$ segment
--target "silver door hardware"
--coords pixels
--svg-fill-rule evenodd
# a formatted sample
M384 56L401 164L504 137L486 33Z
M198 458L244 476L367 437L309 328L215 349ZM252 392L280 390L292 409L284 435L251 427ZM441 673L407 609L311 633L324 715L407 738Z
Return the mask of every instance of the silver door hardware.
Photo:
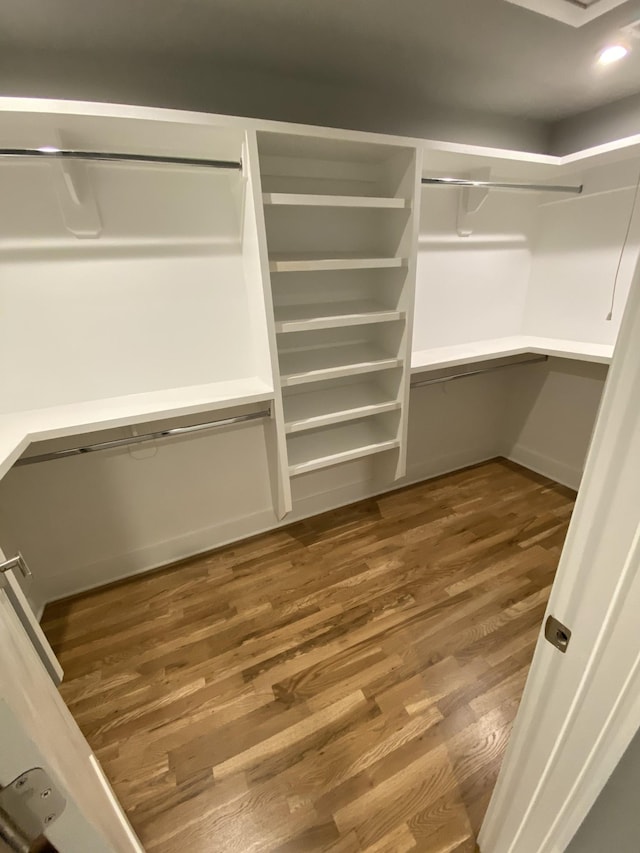
M19 571L25 579L31 579L32 574L26 562L20 553L18 552L16 556L10 559L0 563L0 573L4 573L12 569L18 569Z
M547 619L545 625L545 638L562 653L566 653L571 636L571 630L554 617L550 615Z
M56 788L45 770L41 768L33 768L24 772L6 787L0 789L0 838L8 845L10 850L20 853L29 853L31 843L43 835L47 827L61 815L66 806L66 800Z

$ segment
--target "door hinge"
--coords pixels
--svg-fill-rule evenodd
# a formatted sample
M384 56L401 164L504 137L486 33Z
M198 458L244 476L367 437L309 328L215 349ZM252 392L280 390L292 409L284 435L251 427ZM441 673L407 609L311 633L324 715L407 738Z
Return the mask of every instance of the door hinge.
M545 623L545 638L562 653L566 652L568 647L572 631L564 625L557 619L550 614Z
M43 835L48 827L61 815L66 806L66 801L43 768L33 768L24 772L4 788L0 788L0 836L9 846L10 850L21 851L30 849L31 842Z

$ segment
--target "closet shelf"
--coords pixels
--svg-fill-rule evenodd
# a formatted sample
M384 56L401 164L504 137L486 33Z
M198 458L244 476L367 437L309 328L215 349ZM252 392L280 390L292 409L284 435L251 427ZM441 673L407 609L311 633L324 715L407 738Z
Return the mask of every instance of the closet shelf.
M305 254L274 256L270 258L269 266L271 272L293 272L358 269L391 268L398 268L407 266L407 258L391 257L383 257L372 255L360 255L340 253L320 254Z
M276 332L281 333L379 323L405 319L406 312L396 309L391 309L372 301L346 302L327 302L316 304L301 304L275 307L275 324Z
M316 470L336 464L353 460L398 447L400 443L396 436L390 436L379 424L366 420L349 424L335 426L289 437L287 442L289 462L289 473L293 476Z
M308 391L284 397L285 431L290 434L397 410L401 408L401 400L390 399L390 395L381 388L371 382L345 385L327 389Z
M401 366L404 360L397 356L392 356L371 344L359 343L313 349L283 351L279 355L281 379L281 385L285 387L322 380L368 373Z
M106 429L145 423L150 421L220 410L273 400L274 390L256 376L243 379L225 381L74 403L33 410L0 415L0 479L32 441L57 438Z
M611 362L613 351L613 345L601 344L535 336L520 335L484 340L446 347L439 347L427 350L417 351L412 354L411 373L416 373L441 368L452 367L504 357L530 353L590 362L607 364Z
M275 192L275 193L263 193L263 204L273 206L306 206L329 207L341 207L387 209L409 209L411 205L410 200L403 198L338 195L318 195Z

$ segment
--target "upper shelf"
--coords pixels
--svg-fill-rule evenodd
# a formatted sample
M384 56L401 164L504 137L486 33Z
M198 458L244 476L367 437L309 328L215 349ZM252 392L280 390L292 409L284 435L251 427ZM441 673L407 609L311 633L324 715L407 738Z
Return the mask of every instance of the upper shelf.
M263 204L268 205L339 207L365 208L376 209L407 209L411 207L411 201L403 198L338 195L321 195L294 193L273 192L263 194Z
M275 324L276 332L281 333L379 323L399 320L406 316L406 312L398 309L390 309L376 302L363 300L358 302L325 302L318 304L305 304L282 306L275 306Z
M412 353L411 373L417 373L430 370L452 367L504 357L530 353L597 363L610 364L613 354L613 345L599 344L533 336L522 335L485 340L447 347L440 347Z
M283 272L361 269L388 268L398 268L407 266L408 259L396 257L363 256L340 253L323 254L304 254L280 256L272 256L269 262L270 272Z

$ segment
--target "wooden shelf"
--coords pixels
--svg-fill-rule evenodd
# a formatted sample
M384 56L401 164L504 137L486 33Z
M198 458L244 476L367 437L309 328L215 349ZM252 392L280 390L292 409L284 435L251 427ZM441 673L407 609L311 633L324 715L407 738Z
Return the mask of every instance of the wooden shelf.
M410 209L410 200L402 198L357 196L341 195L317 195L275 192L275 193L263 193L263 201L264 205L328 207L341 207L379 209Z
M287 442L289 462L289 473L293 476L356 459L398 447L399 439L395 436L391 436L378 424L370 419L347 424L337 425L290 437Z
M379 323L404 319L406 312L396 309L390 309L371 301L349 302L326 302L315 304L303 304L274 307L276 332L281 333Z
M401 401L390 398L387 392L372 382L365 382L317 390L285 396L284 400L285 428L287 433L295 433L324 426L345 422L401 409Z
M340 253L333 253L324 255L310 254L303 254L271 257L269 264L270 272L294 272L357 269L396 268L407 266L407 259L395 257L366 256Z
M339 346L281 352L279 358L280 362L281 384L285 387L327 379L362 374L397 367L403 364L402 358L393 356L370 344L348 344Z

